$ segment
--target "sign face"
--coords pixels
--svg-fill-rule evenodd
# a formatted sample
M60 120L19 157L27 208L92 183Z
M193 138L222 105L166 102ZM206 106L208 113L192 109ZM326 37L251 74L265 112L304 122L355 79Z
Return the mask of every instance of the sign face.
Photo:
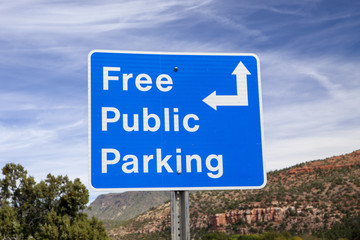
M137 52L94 50L89 55L89 137L90 185L96 190L203 190L226 189L252 189L264 187L266 183L266 175L263 162L263 149L262 111L259 60L255 54L220 54Z

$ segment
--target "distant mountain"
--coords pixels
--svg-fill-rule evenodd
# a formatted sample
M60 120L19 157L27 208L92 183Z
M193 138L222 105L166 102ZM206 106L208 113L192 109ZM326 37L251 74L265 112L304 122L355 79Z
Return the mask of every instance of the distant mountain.
M348 154L305 163L281 170L268 173L268 182L265 188L258 190L212 191L190 192L190 204L191 232L192 238L198 239L204 232L221 231L230 234L237 234L259 233L272 230L279 231L286 230L298 234L311 233L329 228L345 216L352 216L360 213L360 150ZM151 236L155 239L168 239L170 230L170 204L167 202L140 215L115 228L107 229L111 239L142 239L146 236ZM132 199L141 205L140 199ZM112 214L121 217L121 213ZM103 208L107 208L105 204Z
M94 216L101 220L105 220L106 223L109 220L113 220L117 222L125 221L145 212L150 209L158 206L170 200L170 192L126 192L118 194L107 194L98 196L90 205L85 211L90 217Z

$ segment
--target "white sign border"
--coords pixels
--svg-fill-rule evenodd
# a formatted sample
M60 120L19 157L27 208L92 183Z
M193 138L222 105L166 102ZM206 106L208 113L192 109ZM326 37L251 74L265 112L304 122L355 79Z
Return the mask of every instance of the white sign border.
M194 52L167 52L149 51L105 50L100 49L96 49L91 51L88 55L88 175L89 173L88 182L91 190L98 192L112 192L135 191L183 191L206 190L238 190L261 189L265 187L267 183L267 178L265 161L264 152L264 140L263 117L262 92L261 83L260 66L260 62L259 58L256 54L250 53L226 53ZM264 182L259 186L239 186L223 187L219 186L215 187L170 187L148 188L96 188L92 186L91 179L91 57L93 53L120 53L131 54L166 55L183 55L206 56L251 56L257 59L257 64L258 87L259 99L260 120L261 130L261 141L262 149L263 171Z

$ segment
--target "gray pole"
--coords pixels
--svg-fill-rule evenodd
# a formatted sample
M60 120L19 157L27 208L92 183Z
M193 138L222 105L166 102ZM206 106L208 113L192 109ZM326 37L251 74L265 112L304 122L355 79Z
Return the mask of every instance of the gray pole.
M190 240L190 234L189 199L189 192L187 191L172 191L171 194L171 239L174 240Z

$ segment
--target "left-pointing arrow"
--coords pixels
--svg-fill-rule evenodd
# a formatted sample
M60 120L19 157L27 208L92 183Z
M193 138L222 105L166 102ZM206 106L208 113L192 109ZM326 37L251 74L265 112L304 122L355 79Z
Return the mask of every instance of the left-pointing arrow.
M204 102L214 109L217 110L217 106L248 106L248 98L247 79L247 75L251 75L251 74L241 61L239 63L232 73L232 75L236 75L237 94L235 95L216 95L216 90L204 99L203 100Z

